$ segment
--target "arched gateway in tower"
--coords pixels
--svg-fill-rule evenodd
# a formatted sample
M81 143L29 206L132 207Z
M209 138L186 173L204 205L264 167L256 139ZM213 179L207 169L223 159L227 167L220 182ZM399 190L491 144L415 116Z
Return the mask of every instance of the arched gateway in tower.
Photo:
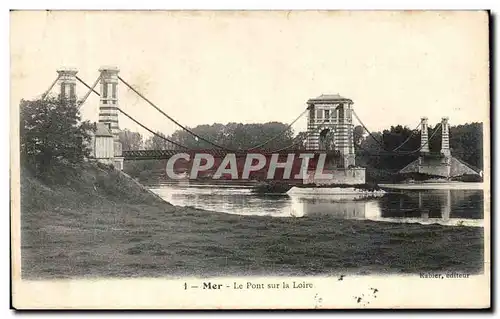
M324 94L318 97L307 100L309 113L308 114L308 132L306 144L306 148L310 150L336 150L340 152L343 162L343 167L355 166L354 139L353 137L354 127L352 119L352 111L353 101L338 94Z

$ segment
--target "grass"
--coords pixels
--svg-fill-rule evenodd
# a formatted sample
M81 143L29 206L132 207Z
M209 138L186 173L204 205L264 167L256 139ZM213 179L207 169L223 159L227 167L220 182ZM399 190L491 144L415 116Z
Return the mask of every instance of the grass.
M27 174L22 177L22 275L26 278L121 277L160 277L234 275L322 275L386 273L415 273L427 271L457 271L473 273L481 272L483 265L483 230L479 228L397 224L336 219L328 215L315 215L303 218L280 218L232 215L172 206L117 172L87 164L78 180L70 178L65 185L47 185Z

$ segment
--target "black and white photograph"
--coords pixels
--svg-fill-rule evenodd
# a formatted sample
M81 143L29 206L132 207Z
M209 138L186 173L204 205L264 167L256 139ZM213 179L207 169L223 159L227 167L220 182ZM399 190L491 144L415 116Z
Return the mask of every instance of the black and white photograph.
M10 12L11 193L12 307L19 309L256 309L490 308L490 164L489 11L179 11L14 10Z

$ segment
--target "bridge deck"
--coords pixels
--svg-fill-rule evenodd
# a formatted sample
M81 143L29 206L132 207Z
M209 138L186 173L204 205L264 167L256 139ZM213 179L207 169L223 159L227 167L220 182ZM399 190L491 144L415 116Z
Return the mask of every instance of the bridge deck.
M266 156L270 156L273 154L279 154L283 156L290 154L297 154L295 155L304 154L327 154L328 157L340 157L340 152L338 151L327 150L323 151L319 150L293 150L274 152L265 150L245 151L238 151L234 152L217 149L200 149L198 150L130 150L122 152L122 156L127 160L165 159L167 159L177 154L183 153L188 154L192 157L198 153L210 154L216 158L222 158L229 154L236 154L237 157L243 157L249 154L261 154Z

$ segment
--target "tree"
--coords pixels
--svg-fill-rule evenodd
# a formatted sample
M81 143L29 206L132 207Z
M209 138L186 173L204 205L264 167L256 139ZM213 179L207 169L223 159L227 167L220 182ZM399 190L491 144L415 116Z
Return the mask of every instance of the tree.
M293 132L287 125L277 122L267 122L269 123L256 124L229 123L225 125L217 123L210 125L200 125L191 129L194 133L218 145L231 149L242 150L262 145L256 148L275 149L282 148L293 144ZM183 130L177 130L171 135L171 139L181 144L193 149L208 149L216 147L207 142L195 137L191 134Z
M83 162L84 158L90 154L90 149L91 131L95 131L95 126L88 121L80 122L80 117L79 110L75 102L70 100L50 97L44 100L22 100L20 104L20 151L22 163L27 165L38 173L43 174L55 169L60 165L78 164Z
M138 150L142 149L143 145L143 139L141 134L137 132L133 132L127 129L124 130L120 132L119 133L119 140L122 144L122 149L123 151L130 150Z
M293 149L304 150L306 149L307 136L307 132L303 131L301 132L300 132L294 137L293 141L294 145Z
M468 124L455 126L450 127L450 146L452 155L480 169L483 169L483 123L478 123L476 122Z
M175 145L156 135L153 135L146 140L144 144L145 144L145 149L152 150L163 150L174 149ZM164 134L158 131L157 134L161 136L166 137Z

